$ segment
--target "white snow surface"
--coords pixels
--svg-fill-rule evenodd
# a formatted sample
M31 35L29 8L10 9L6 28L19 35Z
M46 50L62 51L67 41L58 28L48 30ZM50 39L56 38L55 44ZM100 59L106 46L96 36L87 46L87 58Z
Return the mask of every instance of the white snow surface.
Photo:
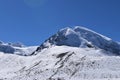
M54 46L52 47L47 49L47 48L43 50L36 55L32 56L22 56L11 54L5 54L1 52L0 55L0 80L120 80L120 57L118 56L112 56L111 54L107 55L105 54L108 53L100 49L88 48L82 48L63 46Z

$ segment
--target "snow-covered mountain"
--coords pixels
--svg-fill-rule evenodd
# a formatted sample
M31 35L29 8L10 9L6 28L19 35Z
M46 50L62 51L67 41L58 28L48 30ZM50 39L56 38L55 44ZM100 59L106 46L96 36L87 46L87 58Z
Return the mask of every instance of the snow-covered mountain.
M0 65L1 63L0 70L0 79L3 80L120 80L120 57L118 56L111 56L105 55L105 54L102 50L98 49L97 50L93 48L81 48L65 46L56 46L46 49L43 50L36 55L34 56L22 56L10 54L6 54L0 53Z
M0 42L0 52L2 52L12 54L23 55L23 56L27 55L25 56L30 55L36 50L37 46L29 46L29 47L22 45L24 44L18 43L5 43L1 41Z
M45 48L49 48L49 47L57 45L58 46L66 45L67 46L77 47L86 48L86 47L93 48L98 48L102 49L106 51L108 51L115 54L116 55L120 55L120 44L119 44L111 39L100 34L89 29L82 27L78 26L73 29L69 28L67 28L61 29L61 30L56 33L56 34L52 36L48 39L41 45L40 46L36 51L40 51Z
M120 44L107 37L106 37L91 30L87 29L83 27L75 27L74 29L68 28L64 28L59 31L54 35L48 39L40 46L32 54L28 52L29 55L32 55L30 56L23 56L11 54L5 54L3 50L0 53L0 80L120 80L120 55L119 57L120 51ZM10 47L17 49L26 50L25 47L17 47L19 46L14 47L10 45ZM34 47L29 49L31 53ZM2 44L4 43L0 42L0 46Z

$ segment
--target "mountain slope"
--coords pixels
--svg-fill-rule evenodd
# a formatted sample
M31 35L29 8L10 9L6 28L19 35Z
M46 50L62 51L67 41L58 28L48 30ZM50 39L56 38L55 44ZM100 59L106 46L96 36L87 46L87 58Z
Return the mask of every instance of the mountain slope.
M106 51L108 51L115 54L116 55L120 55L120 44L119 44L111 39L95 32L86 28L77 26L78 27L73 28L75 29L67 28L61 29L61 30L56 33L56 34L52 36L48 39L41 45L40 46L36 51L36 52L39 51L40 51L45 48L49 48L49 47L57 45L58 46L67 45L65 46L79 47L83 48L87 47L92 48L98 48L102 49Z

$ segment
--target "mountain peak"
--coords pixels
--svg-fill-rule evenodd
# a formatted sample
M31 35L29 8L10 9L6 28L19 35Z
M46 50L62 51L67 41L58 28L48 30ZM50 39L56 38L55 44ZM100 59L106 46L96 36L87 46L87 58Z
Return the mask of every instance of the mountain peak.
M91 32L93 31L85 27L80 26L76 26L75 25L74 30L80 29L88 31L92 31Z
M42 44L38 47L36 51L40 51L45 48L48 48L52 46L62 46L62 45L74 47L87 48L87 47L90 48L98 48L114 53L118 55L119 53L120 55L120 44L119 44L111 39L96 32L91 30L84 27L78 26L76 26L76 27L72 29L73 28L66 27L68 28L64 28L60 30L55 34L49 38Z
M71 28L67 27L65 28L64 28L58 31L58 33L63 34L65 36L69 35L70 34L76 34L76 32Z

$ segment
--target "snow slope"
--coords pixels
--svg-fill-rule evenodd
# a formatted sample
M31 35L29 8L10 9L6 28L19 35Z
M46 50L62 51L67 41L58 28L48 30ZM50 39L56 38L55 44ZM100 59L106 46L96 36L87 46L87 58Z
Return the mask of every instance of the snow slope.
M0 70L0 79L7 80L119 80L120 78L120 57L118 56L106 55L106 52L102 51L104 50L97 49L85 48L81 48L65 46L55 46L48 49L45 49L38 53L40 54L33 56L26 56L28 57L16 55L10 54L4 54L0 53L0 65L1 63Z

